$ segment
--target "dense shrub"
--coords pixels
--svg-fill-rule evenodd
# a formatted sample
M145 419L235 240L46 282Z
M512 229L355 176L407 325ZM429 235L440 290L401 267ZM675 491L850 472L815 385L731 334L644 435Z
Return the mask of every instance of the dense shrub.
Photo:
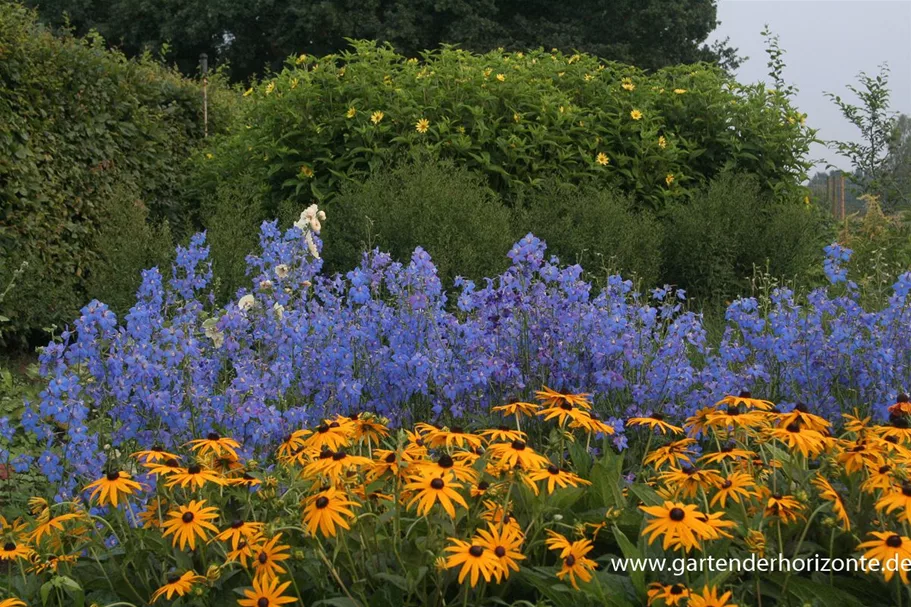
M743 174L725 173L695 195L690 203L669 209L663 220L665 229L664 250L664 279L671 283L685 286L689 292L705 298L730 298L732 294L743 293L756 265L766 268L771 274L791 277L804 274L818 255L827 233L818 212L808 205L776 200L763 191L755 177Z
M804 159L812 135L783 93L756 86L741 86L710 65L692 65L664 69L648 74L629 66L600 62L597 57L544 52L471 54L454 48L426 53L422 61L406 58L370 42L358 42L350 53L320 57L301 57L251 89L231 134L213 142L213 158L201 163L197 182L204 189L233 178L239 167L248 167L270 186L270 217L283 199L303 203L334 198L348 180L362 181L403 155L428 153L481 173L508 202L547 175L569 183L591 180L613 184L644 208L663 209L669 201L685 197L724 168L756 173L763 188L780 192L796 189L808 166Z
M110 205L141 202L156 221L166 218L179 225L183 213L181 198L186 176L185 160L203 137L200 86L148 60L129 61L117 53L106 51L100 39L57 38L37 24L33 13L11 3L0 4L0 267L0 285L26 259L30 268L4 303L2 313L11 319L11 329L21 335L52 323L63 324L87 299L88 285L102 286L104 282L91 276L107 263L98 247ZM220 95L213 84L210 131L220 130L229 96Z
M568 262L578 263L591 273L602 271L636 277L647 285L655 284L661 272L661 251L663 235L661 226L648 211L635 212L630 197L616 194L613 190L586 185L579 188L549 180L544 187L529 194L521 204L522 222L522 233L532 232L547 242L549 250Z
M480 176L450 162L437 162L421 159L398 166L390 171L375 175L362 184L346 184L333 205L333 228L324 250L327 271L346 271L358 264L363 252L376 247L388 252L397 260L407 262L416 247L421 246L429 253L444 285L448 288L456 276L461 275L475 279L496 274L505 269L508 262L506 255L515 239L509 210Z

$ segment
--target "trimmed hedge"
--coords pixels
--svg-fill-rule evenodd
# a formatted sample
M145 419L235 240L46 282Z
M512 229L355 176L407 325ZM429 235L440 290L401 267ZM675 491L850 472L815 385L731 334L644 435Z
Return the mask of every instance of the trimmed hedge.
M181 202L186 183L186 161L203 138L201 86L147 59L129 60L119 53L107 51L98 37L80 39L64 34L59 38L38 24L34 13L15 4L2 3L0 11L0 283L5 286L22 261L29 261L28 270L2 304L0 314L11 319L5 330L20 337L54 323L60 325L69 321L87 300L90 292L103 298L127 301L118 294L107 293L95 274L110 270L111 261L102 251L117 249L100 242L113 205L138 205L154 224L167 220L178 227L187 216ZM231 95L220 95L214 85L210 110L210 133L221 129ZM162 243L156 250L171 249L170 243ZM136 268L116 268L124 272L135 272Z
M347 181L360 181L407 156L428 154L478 172L510 204L547 176L569 183L593 181L633 196L638 207L660 212L674 201L686 199L724 169L756 174L764 189L795 200L808 166L804 158L814 134L782 93L756 86L741 86L715 67L701 64L674 67L646 73L626 65L600 62L596 57L545 52L473 54L451 48L425 53L423 60L408 59L372 42L356 42L350 52L317 58L301 56L283 70L251 87L231 134L213 140L212 157L201 163L197 184L208 193L246 168L269 185L266 214L271 215L288 199L298 204L333 199Z

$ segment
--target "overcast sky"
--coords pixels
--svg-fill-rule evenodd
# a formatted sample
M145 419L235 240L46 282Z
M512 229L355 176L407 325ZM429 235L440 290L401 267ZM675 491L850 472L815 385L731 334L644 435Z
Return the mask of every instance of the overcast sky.
M835 105L824 95L824 91L836 93L852 101L857 100L844 86L856 83L856 74L861 71L876 75L880 63L888 63L890 70L891 105L893 110L911 114L911 0L718 0L718 18L721 23L711 39L730 37L730 43L749 58L738 70L738 80L745 82L768 81L767 57L761 32L766 22L780 39L786 65L785 80L800 88L795 101L799 110L808 114L808 124L819 130L818 137L822 139L856 140L859 132L844 119ZM813 160L823 159L820 169L830 162L843 169L850 168L848 161L822 146L815 146L811 152Z

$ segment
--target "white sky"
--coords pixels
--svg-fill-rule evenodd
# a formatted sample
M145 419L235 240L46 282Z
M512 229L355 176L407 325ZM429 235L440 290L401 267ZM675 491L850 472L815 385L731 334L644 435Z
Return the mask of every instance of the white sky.
M742 82L768 81L767 57L761 32L766 22L778 37L786 65L785 80L800 89L794 101L798 109L808 114L808 125L820 130L817 135L821 139L855 140L860 136L858 130L845 120L835 105L823 93L831 92L853 102L857 100L844 86L856 83L856 76L861 70L873 76L881 63L888 63L890 70L891 106L896 111L911 114L911 0L718 0L718 18L721 23L710 39L730 38L730 44L739 49L739 55L749 57L738 70L737 77ZM816 167L823 170L827 161L843 169L849 168L849 161L818 144L811 151L812 160L822 160Z

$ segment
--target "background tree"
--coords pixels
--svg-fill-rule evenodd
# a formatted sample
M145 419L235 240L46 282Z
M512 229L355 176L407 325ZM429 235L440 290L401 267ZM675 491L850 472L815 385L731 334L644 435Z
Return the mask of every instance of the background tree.
M894 208L903 207L907 208L911 203L911 119L908 115L902 114L895 120L893 132L888 144L888 154L885 160L885 176L886 196Z
M268 68L277 70L288 56L300 54L323 55L347 48L346 38L373 39L392 43L399 52L411 56L448 42L477 53L500 47L513 51L539 47L559 49L566 52L582 51L649 69L704 60L735 70L740 60L725 39L710 46L704 43L716 26L716 0L568 0L557 3L541 0L326 0L318 2L263 0L187 0L181 3L158 0L24 0L38 9L45 20L54 25L70 24L80 35L94 28L113 45L133 56L147 50L158 53L167 47L169 56L185 73L195 73L200 52L206 52L213 62L230 63L232 78L241 81Z

